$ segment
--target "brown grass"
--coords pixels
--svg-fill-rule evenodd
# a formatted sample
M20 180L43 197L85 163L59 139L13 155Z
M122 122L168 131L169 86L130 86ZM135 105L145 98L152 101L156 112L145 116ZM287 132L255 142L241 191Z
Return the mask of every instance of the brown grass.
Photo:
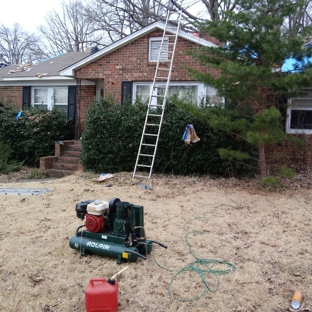
M312 254L311 213L312 194L310 189L293 189L277 192L254 188L244 189L233 180L224 181L205 178L157 177L143 182L153 185L153 190L140 189L139 184L134 184L129 173L117 174L108 182L97 183L88 174L78 173L69 177L53 180L12 181L0 183L0 187L36 188L50 188L54 190L41 196L2 196L0 205L2 221L0 232L1 245L0 256L0 311L13 312L57 311L62 312L85 311L85 291L90 279L100 277L109 278L128 264L129 268L119 278L119 311L136 312L190 311L199 312L209 311L224 312L252 311L275 312L290 311L290 302L294 291L298 289L303 293L303 311L312 311ZM69 247L69 238L74 235L77 227L83 223L75 215L75 203L89 199L100 199L108 201L113 197L144 206L145 227L148 238L163 242L168 248L155 247L155 262L151 254L146 261L140 259L135 263L117 265L115 259L92 256L81 258L77 252ZM187 302L181 300L194 298L204 291L202 279L193 271L183 272L172 282L175 274L195 261L195 257L202 259L212 259L226 261L234 265L236 270L218 277L220 283L216 292L207 291L200 299ZM208 285L212 290L216 285L217 277L212 274L206 274ZM211 269L224 270L229 268L225 265L212 265ZM170 283L173 296L182 298L178 301L167 294ZM109 183L113 183L113 187L105 187ZM173 269L168 271L161 267Z

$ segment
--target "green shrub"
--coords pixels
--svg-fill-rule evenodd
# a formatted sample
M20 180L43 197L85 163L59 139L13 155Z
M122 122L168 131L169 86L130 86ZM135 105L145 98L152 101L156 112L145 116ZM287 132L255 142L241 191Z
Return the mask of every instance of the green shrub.
M277 178L272 176L273 177L270 177L262 178L262 183L270 189L275 189L283 187L283 185L279 182Z
M28 179L42 179L47 177L47 175L44 171L43 173L40 169L35 169L31 171L30 171L28 175L27 176Z
M40 157L52 155L54 154L54 142L58 140L63 140L69 137L71 127L71 123L65 112L54 109L50 111L43 109L39 109L33 108L23 111L21 117L16 120L16 116L18 111L15 107L6 106L4 107L0 107L0 126L1 140L12 148L12 157L19 161L24 161L25 164L38 166Z
M221 159L218 152L219 148L237 147L243 151L251 148L248 144L234 140L229 136L222 133L213 131L211 127L178 108L174 101L171 103L167 103L154 165L154 171L159 173L186 174L228 175L228 161ZM146 114L147 106L140 103L133 105L124 105L114 104L111 99L98 100L94 102L87 112L86 117L86 129L82 135L82 144L83 148L81 160L85 169L97 172L110 172L133 171L137 155ZM200 141L194 144L187 145L183 142L182 137L186 124L193 124ZM231 170L238 176L250 173L250 169L247 165L249 160L244 163L234 160L231 164Z
M12 149L7 145L0 141L0 173L7 174L11 172L19 170L23 164L23 162L18 162L10 160L10 156L12 152Z
M294 170L286 165L281 165L279 169L279 173L283 176L290 179L294 177L295 177L296 174Z

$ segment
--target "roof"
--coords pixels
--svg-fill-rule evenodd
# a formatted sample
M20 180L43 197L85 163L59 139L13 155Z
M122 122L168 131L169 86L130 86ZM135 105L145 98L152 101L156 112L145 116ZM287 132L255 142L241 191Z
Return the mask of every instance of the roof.
M163 30L165 29L165 23L156 22L149 25L127 36L100 50L77 62L60 71L60 75L69 76L71 77L74 76L74 71L93 62L98 59L110 53L115 51L128 44L140 38L153 31L158 29ZM217 45L211 42L198 37L180 30L179 29L178 36L182 38L195 43L202 46L209 47L217 47ZM169 29L166 31L175 34L176 32L176 28L173 27Z
M68 52L39 63L34 65L32 64L14 65L10 65L0 68L0 80L22 80L27 77L32 78L53 77L58 76L60 78L60 70L64 69L70 65L74 64L89 55L89 53L79 52Z

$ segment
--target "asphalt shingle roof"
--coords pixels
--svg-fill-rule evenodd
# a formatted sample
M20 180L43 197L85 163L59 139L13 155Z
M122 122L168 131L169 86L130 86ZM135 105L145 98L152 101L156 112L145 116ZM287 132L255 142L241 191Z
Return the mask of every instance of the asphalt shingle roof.
M31 77L37 77L60 76L59 71L81 60L89 55L89 53L81 52L69 52L49 59L40 63L33 65L10 65L0 68L0 79L4 78Z

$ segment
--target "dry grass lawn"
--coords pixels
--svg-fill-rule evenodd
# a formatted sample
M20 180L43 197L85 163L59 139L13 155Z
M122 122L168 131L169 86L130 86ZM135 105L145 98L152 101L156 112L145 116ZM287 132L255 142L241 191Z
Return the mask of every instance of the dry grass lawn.
M293 188L275 192L253 187L245 188L234 181L227 182L202 178L155 177L142 183L151 183L153 190L142 189L132 181L130 173L117 174L108 182L97 183L85 173L78 173L63 179L0 182L0 188L50 188L54 190L41 196L4 195L0 197L1 220L0 237L1 241L0 258L0 311L13 312L53 312L85 311L85 290L91 278L108 278L126 266L130 266L119 278L119 311L144 312L184 311L189 312L248 312L252 311L275 312L291 311L290 303L294 290L300 290L304 295L301 311L312 311L312 234L311 230L312 194L311 189ZM135 263L117 265L116 260L97 256L80 257L79 253L69 247L69 241L82 221L75 216L75 203L89 199L99 199L107 201L114 197L135 204L144 205L146 237L165 243L168 250L155 245L155 260L151 253L146 261L140 259ZM219 260L221 264L211 264L210 268L225 275L205 274L208 289L199 299L193 300L205 291L203 280L195 271L182 271L197 259ZM113 183L113 187L107 187L107 183ZM172 296L167 293L169 285ZM181 273L173 280L177 272Z

